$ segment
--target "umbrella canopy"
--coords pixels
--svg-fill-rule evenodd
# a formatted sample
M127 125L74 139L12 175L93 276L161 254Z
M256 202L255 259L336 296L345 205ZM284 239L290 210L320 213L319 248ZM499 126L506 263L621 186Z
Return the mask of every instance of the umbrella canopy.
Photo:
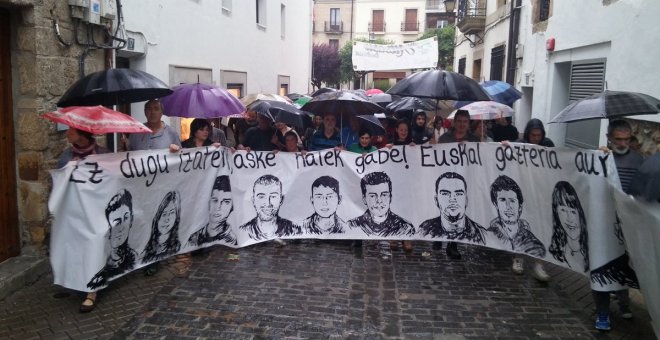
M292 101L287 97L274 94L265 94L259 93L257 94L249 94L241 98L240 101L247 107L252 103L257 100L262 100L277 101L285 103L292 103Z
M335 91L322 94L315 97L301 108L302 110L317 114L332 113L342 116L346 114L353 115L359 115L379 113L383 111L383 108L357 94L343 91Z
M302 94L296 93L291 93L284 95L289 99L294 102L301 97L305 96L307 96Z
M522 92L518 90L510 84L502 81L495 80L486 81L481 84L482 88L490 95L493 101L507 105L512 106L514 102L522 97Z
M395 114L404 111L410 111L419 110L430 111L435 110L436 106L435 101L427 98L407 97L403 97L390 103L386 107L387 112Z
M473 102L460 108L469 112L470 119L475 120L488 120L497 119L505 117L512 117L514 112L512 108L506 105L493 101L476 101L478 102ZM453 119L456 112L455 110L447 119Z
M368 96L376 95L374 94L380 94L384 93L383 91L377 88L373 88L365 91Z
M257 100L248 106L248 110L253 111L270 119L274 122L280 122L292 126L303 128L306 124L311 126L311 118L304 112L290 104L277 101L261 100Z
M576 101L565 108L554 117L549 123L557 123L578 121L591 119L616 118L635 115L656 114L660 111L660 100L651 96L642 93L614 91L605 90L605 91L580 100Z
M393 99L391 95L386 93L379 93L381 94L376 94L369 97L369 100L383 107L383 108L393 101Z
M215 118L228 116L241 113L245 111L245 107L239 100L226 90L221 88L206 84L195 83L193 84L183 84L173 88L174 93L161 99L165 115L189 118Z
M143 124L130 116L117 111L112 110L102 106L73 106L60 109L56 111L43 114L42 117L58 123L61 123L80 130L89 132L93 134L99 134L120 132L127 133L151 133L152 131Z
M315 91L310 95L313 97L315 97L319 95L325 93L338 91L335 89L324 87L325 88L321 88Z
M486 101L491 100L489 96L481 86L475 81L461 74L453 72L441 70L429 70L412 74L396 83L396 84L386 92L393 95L430 98L441 100Z
M295 106L298 108L300 108L303 106L313 98L310 96L304 95L295 100L293 104Z
M360 115L356 116L361 120L361 127L365 128L370 131L372 135L376 136L377 135L385 135L386 131L376 116L372 114L373 115Z
M144 101L162 97L171 94L172 90L163 82L154 76L145 72L136 70L121 68L110 69L93 73L79 80L69 87L57 104L58 107L77 106L102 105L108 106L120 104Z

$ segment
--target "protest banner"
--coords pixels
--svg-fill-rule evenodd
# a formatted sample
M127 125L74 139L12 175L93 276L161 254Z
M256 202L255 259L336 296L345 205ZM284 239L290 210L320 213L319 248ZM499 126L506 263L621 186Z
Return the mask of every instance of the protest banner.
M436 68L438 60L438 42L436 37L403 44L395 44L385 45L354 41L352 52L352 60L354 71L368 71L391 70L407 69Z
M635 274L629 267L610 190L612 185L618 185L618 178L612 157L599 151L573 150L512 143L510 148L493 142L388 147L363 155L332 149L319 152L287 153L231 151L226 148L204 147L170 153L166 150L141 151L91 156L53 171L53 189L48 206L54 217L51 241L51 260L56 284L82 291L96 291L127 272L174 255L217 244L240 247L277 238L369 239L454 241L524 254L566 267L591 277L592 289L606 291L637 285Z

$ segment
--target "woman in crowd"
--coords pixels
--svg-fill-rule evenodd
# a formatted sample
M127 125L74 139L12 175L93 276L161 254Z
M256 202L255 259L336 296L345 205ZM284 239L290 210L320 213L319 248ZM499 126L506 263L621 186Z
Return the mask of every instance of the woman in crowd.
M190 137L186 140L181 143L183 148L192 148L212 145L213 143L210 137L211 128L210 124L207 120L198 118L193 120L190 126Z
M486 121L482 120L473 120L470 124L470 132L482 142L493 142L493 139L487 135L487 132Z
M364 129L359 132L359 139L358 143L355 143L349 146L347 150L353 152L361 154L369 153L378 150L371 144L372 138L371 134L368 130Z
M164 197L159 206L152 222L152 229L150 238L143 252L142 263L147 263L161 260L171 255L175 254L180 250L181 244L179 240L178 231L180 220L181 201L179 192L174 191L170 191Z
M432 124L433 132L433 142L436 143L443 134L447 132L447 130L444 126L445 124L444 120L440 115L436 115L434 119L431 124Z
M588 246L588 238L586 220L580 201L574 188L567 182L561 181L555 185L552 196L552 206L553 228L551 243L549 247L549 251L557 261L565 263L570 267L578 271L587 272L589 269Z
M294 131L296 130L291 129L291 130L285 133L284 136L284 142L280 150L286 152L299 152L303 151L303 148L299 146L298 141L298 134Z
M65 133L67 141L72 145L63 151L58 160L57 168L62 168L70 161L76 161L87 157L88 155L97 154L109 153L109 150L97 144L92 133L73 128L69 128ZM86 295L79 308L80 313L84 313L90 312L96 307L97 292L89 292Z
M413 146L417 145L413 141L412 137L410 133L410 123L406 120L398 120L395 126L395 135L393 140L391 144L388 144L388 148L394 145L406 145Z

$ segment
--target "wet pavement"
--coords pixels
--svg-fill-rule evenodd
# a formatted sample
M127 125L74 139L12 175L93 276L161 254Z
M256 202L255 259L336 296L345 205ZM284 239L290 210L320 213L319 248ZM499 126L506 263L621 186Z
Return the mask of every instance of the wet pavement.
M616 303L612 304L612 332L604 333L593 330L593 307L587 278L559 267L545 265L553 277L550 284L539 283L528 274L515 276L510 269L511 259L509 254L481 247L460 245L463 260L451 261L442 251L432 250L429 242L415 242L413 254L407 254L401 250L390 251L386 242L365 241L362 248L354 248L349 241L317 242L305 239L300 243L279 247L272 242L235 250L218 246L203 257L196 257L188 278L176 278L163 265L156 275L146 278L140 270L116 281L99 295L98 307L87 315L77 311L82 295L53 285L51 273L6 298L0 307L0 339L169 338L254 339L654 339L647 312L634 304L635 319L623 320L616 314Z

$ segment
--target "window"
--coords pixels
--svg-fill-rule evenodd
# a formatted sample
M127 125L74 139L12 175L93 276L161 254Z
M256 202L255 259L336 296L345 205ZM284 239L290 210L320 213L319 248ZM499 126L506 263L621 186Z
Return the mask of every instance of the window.
M550 10L550 0L540 0L539 5L539 21L545 21L549 18Z
M287 96L285 95L289 94L288 87L290 85L286 84L281 84L279 90L279 95L282 96Z
M505 56L505 47L506 46L502 45L491 49L491 61L490 76L490 80L503 80L503 75Z
M256 0L256 23L262 27L266 27L266 0Z
M243 95L244 89L243 91L244 85L242 84L232 83L228 83L226 87L227 91L229 92L237 98L241 98L245 95Z
M372 13L372 23L371 30L369 31L380 32L384 32L384 10L373 10Z
M331 8L330 11L330 29L334 31L339 30L341 21L340 18L340 9L338 8Z
M225 12L230 13L232 10L232 0L222 0L222 4L221 5L223 12Z
M405 21L402 28L402 31L418 31L417 22L417 9L406 9L405 12Z
M480 59L478 59L473 61L472 74L472 79L478 82L481 80L481 72L482 60Z
M329 46L334 49L337 50L339 49L339 40L337 39L329 39Z
M278 87L279 89L278 94L282 96L289 94L289 90L290 78L289 76L278 75Z
M465 57L459 59L458 68L458 73L465 75L466 59Z
M281 38L284 39L286 30L285 31L286 25L286 6L283 4L281 4Z

